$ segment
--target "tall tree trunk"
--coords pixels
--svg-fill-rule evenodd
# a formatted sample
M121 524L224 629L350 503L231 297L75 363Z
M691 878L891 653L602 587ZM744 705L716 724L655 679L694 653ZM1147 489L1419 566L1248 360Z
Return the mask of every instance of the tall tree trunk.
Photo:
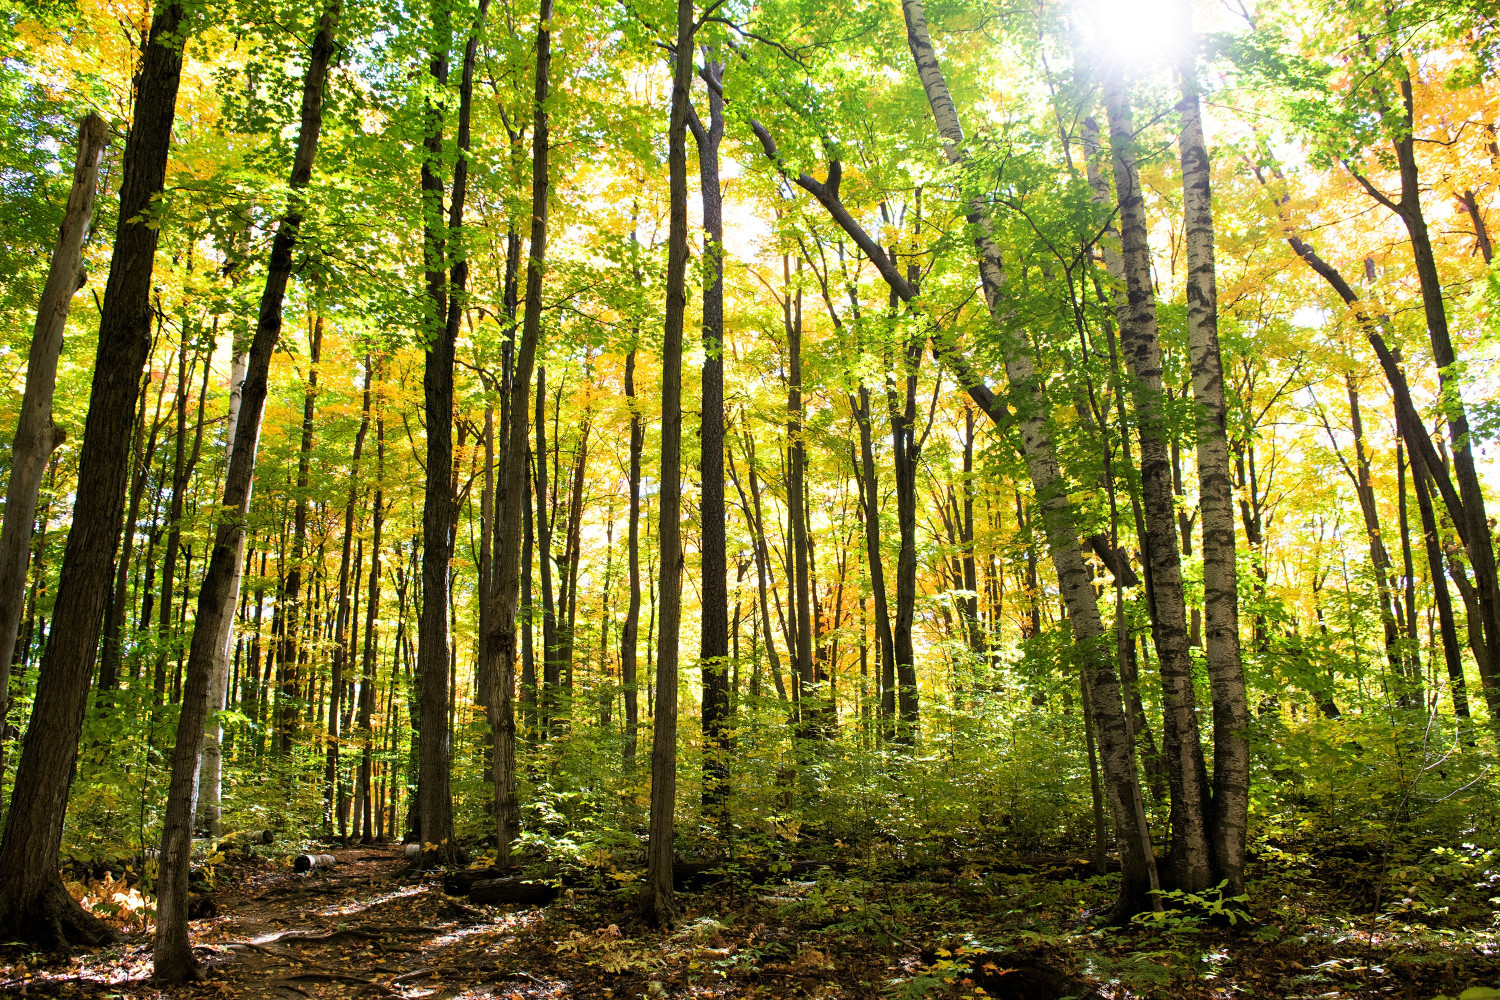
M418 654L420 731L423 735L419 760L418 807L421 840L435 848L422 854L423 865L456 863L464 854L454 841L450 777L450 566L456 513L452 432L453 422L455 345L462 318L467 269L461 234L465 207L474 63L488 3L480 2L477 22L468 35L460 85L455 168L445 231L442 201L443 111L434 103L427 108L426 155L421 166L428 308L426 361L423 381L426 424L426 484L423 508L422 599ZM435 44L429 69L436 90L447 86L452 35L451 12L441 0L433 6Z
M637 754L639 716L637 659L639 618L641 606L639 525L641 492L641 458L644 442L644 429L634 382L637 351L633 345L627 356L624 377L624 387L630 412L629 467L629 507L627 529L629 602L621 633L621 671L626 721L624 762L627 773L633 771Z
M1240 647L1233 496L1226 425L1226 408L1222 359L1217 330L1217 298L1210 166L1201 117L1195 50L1189 47L1182 56L1179 148L1183 176L1185 240L1188 263L1188 344L1196 417L1196 461L1199 479L1199 504L1203 525L1205 652L1213 715L1214 767L1213 771L1210 847L1216 878L1228 880L1224 897L1242 894L1249 793L1248 703ZM1183 1L1180 7L1192 38L1190 5Z
M179 347L177 379L175 397L176 420L171 487L172 497L167 520L167 544L162 563L161 594L157 609L159 620L157 631L155 665L153 677L153 706L159 709L166 700L166 663L172 634L171 623L173 586L181 542L181 521L187 480L186 469L186 442L188 363L188 334L184 323Z
M519 807L516 794L514 697L517 650L516 620L520 594L522 529L529 498L527 459L528 426L526 416L537 347L540 337L543 283L547 236L550 138L546 105L550 81L552 0L541 0L538 23L534 101L531 223L522 336L515 352L508 413L508 435L496 495L496 582L490 623L495 632L489 645L492 703L485 707L495 736L493 766L497 832L496 864L506 864L519 829Z
M868 389L861 383L856 401L852 396L850 402L860 433L860 500L864 523L867 565L870 576L878 654L875 672L880 687L879 714L883 721L881 731L888 739L894 734L895 702L894 677L894 642L888 606L880 536L880 512L882 508L878 473L873 451L870 397Z
M230 649L235 607L239 603L240 585L245 565L244 536L242 531L236 561L236 570L228 588L222 621L222 634L218 639L219 659L212 674L209 695L210 718L202 749L199 780L200 790L200 815L212 838L222 835L222 753L223 725L217 713L225 709L229 683ZM230 380L230 398L227 415L227 446L225 460L225 482L227 486L232 474L233 448L242 406L243 386L248 370L249 356L246 350L236 350Z
M540 581L542 594L542 667L538 695L539 729L550 732L555 728L560 686L560 674L556 651L556 609L552 571L552 519L549 504L550 493L547 466L546 413L546 371L544 366L538 366L535 414L536 437L534 463L536 542L539 552Z
M1145 215L1129 96L1122 77L1110 73L1104 82L1104 100L1108 113L1112 164L1119 209L1121 258L1125 294L1116 297L1122 352L1127 364L1139 438L1141 491L1146 529L1143 545L1152 588L1152 635L1157 653L1163 700L1163 743L1172 795L1171 826L1171 862L1175 886L1194 893L1213 885L1209 840L1210 793L1197 720L1191 661L1188 651L1185 595L1177 536L1162 375L1162 355L1158 334Z
M686 307L687 223L686 125L692 76L695 26L693 0L678 0L674 68L669 135L670 211L662 373L662 427L659 526L660 576L659 627L653 741L647 876L640 900L642 914L650 923L667 927L675 918L672 871L674 852L679 633L681 601L681 376L684 315Z
M372 793L374 742L372 724L375 708L377 674L378 626L381 585L381 549L384 514L383 482L384 464L384 424L382 408L376 410L376 468L371 516L371 556L362 659L358 726L362 744L362 753L359 776L360 797L363 807L360 819L362 843L370 843L377 837L376 812L372 804Z
M290 199L275 236L241 399L242 418L237 422L209 568L200 591L175 747L162 836L154 958L156 979L166 982L181 982L200 977L187 935L188 875L200 749L209 705L210 677L219 663L226 619L233 611L230 589L238 573L270 363L282 327L282 306L302 219L301 192L309 182L321 128L325 81L335 49L334 35L341 11L340 0L331 0L325 8L311 50L302 93L301 123L289 183Z
M343 523L330 685L331 702L329 707L324 782L324 800L325 822L331 834L336 821L339 836L345 844L348 840L348 815L340 806L339 777L339 753L346 672L352 656L350 590L350 578L355 508L359 490L359 464L370 420L372 369L366 362L361 417L353 446Z
M151 344L151 281L159 231L150 214L152 201L163 189L182 62L184 5L170 1L154 15L136 81L136 118L126 144L115 245L101 311L98 345L72 518L53 615L53 630L45 652L0 848L0 932L10 938L55 944L103 941L113 934L72 900L64 888L56 866L71 779L111 577L111 558L119 538L130 462L130 442L141 372Z
M1421 183L1415 152L1413 83L1403 67L1400 82L1402 99L1400 133L1391 141L1401 181L1400 198L1391 200L1357 172L1353 175L1370 195L1400 218L1408 233L1421 290L1429 340L1442 391L1441 400L1452 447L1453 468L1461 504L1464 539L1475 578L1475 588L1483 629L1487 659L1481 666L1481 676L1492 680L1500 676L1500 583L1483 493L1473 457L1471 430L1455 365L1457 360L1449 329L1444 292L1421 202ZM1487 682L1485 692L1493 713L1500 709L1500 689Z
M1063 485L1055 445L1047 424L1047 405L1024 332L1012 332L1005 299L1005 275L1000 253L990 242L982 202L969 205L970 221L976 225L981 278L991 315L1003 330L1004 356L1010 384L1018 400L1022 449L1039 505L1090 698L1106 789L1122 858L1123 880L1115 915L1122 916L1150 906L1149 890L1157 886L1156 870L1118 678L1105 642L1103 626L1080 550L1077 519ZM928 32L922 0L902 0L909 47L937 124L945 158L953 164L965 163L964 134ZM998 419L1004 412L982 383L969 376L964 387L991 419ZM894 289L905 285L891 264L881 270ZM878 250L865 253L878 264Z
M725 830L728 823L728 732L731 708L728 681L729 631L724 454L724 354L723 227L719 153L724 127L723 99L720 88L724 65L708 58L699 73L706 83L709 114L706 128L689 103L686 120L693 133L698 154L704 237L704 258L709 270L704 289L701 337L705 353L702 367L700 445L701 570L702 574L700 644L704 750L703 805Z
M973 407L966 405L963 459L962 516L959 524L963 583L966 595L959 604L964 620L966 637L975 667L986 661L987 645L979 614L979 583L974 551L975 535L973 509L975 420Z
M897 501L897 514L900 543L896 577L896 603L892 629L897 707L898 711L897 742L914 743L918 709L913 639L916 593L916 476L922 450L916 432L917 405L916 400L917 367L921 361L922 341L918 340L907 344L899 364L904 376L902 390L898 392L894 379L886 385Z
M301 695L299 662L305 658L305 647L299 640L304 611L300 602L306 549L308 502L314 418L324 319L320 310L314 319L309 344L309 364L306 389L304 396L293 519L292 551L284 585L279 615L281 634L278 646L279 709L277 713L278 755L284 758L291 754L300 719L299 702Z
M28 555L42 477L51 454L66 435L52 420L52 406L58 361L73 295L87 279L81 265L82 246L91 227L99 164L108 139L107 127L97 115L89 114L80 123L72 184L49 269L38 305L19 416L11 447L12 454L3 525L0 531L0 729L4 728L8 710L9 675L25 598Z
M790 565L786 568L790 587L789 610L794 609L795 623L788 638L797 686L798 738L808 739L814 735L817 697L813 648L816 625L811 610L807 521L804 505L806 492L805 475L804 408L802 400L802 298L800 289L794 292L788 258L783 255L784 295L782 303L788 355L787 438L787 467L786 490Z

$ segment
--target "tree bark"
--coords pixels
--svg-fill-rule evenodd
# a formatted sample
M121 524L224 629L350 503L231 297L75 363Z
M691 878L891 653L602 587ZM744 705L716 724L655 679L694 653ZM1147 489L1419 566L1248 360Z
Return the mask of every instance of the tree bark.
M514 694L516 680L517 622L521 575L530 568L521 566L522 530L530 495L527 455L528 429L527 414L543 307L541 299L547 243L550 138L546 105L550 81L552 0L541 0L538 23L534 100L531 222L522 335L515 352L508 409L508 434L497 484L494 606L489 619L494 633L488 647L492 702L485 707L494 733L493 770L497 833L497 866L507 863L520 821L516 788Z
M130 441L142 371L151 343L151 279L159 231L146 215L163 188L182 62L183 4L171 1L155 13L137 77L135 122L126 143L116 238L102 308L96 360L78 474L75 504L54 608L52 634L47 645L0 846L0 930L6 937L50 944L95 943L112 937L111 932L74 902L63 887L56 865L72 774L111 577L111 561L120 533L130 459Z
M289 202L276 231L241 398L241 417L237 424L208 570L200 591L173 754L159 865L157 921L153 953L156 979L172 984L202 977L187 935L189 866L200 751L209 704L210 678L220 660L220 645L234 606L229 590L238 574L270 364L282 328L282 307L302 220L301 192L309 183L321 129L325 82L335 50L335 33L341 11L341 0L330 0L324 9L312 46L302 90L301 121L289 184Z
M1152 635L1157 654L1163 699L1163 743L1172 795L1171 826L1171 862L1174 886L1190 892L1201 892L1213 884L1208 831L1209 789L1197 718L1187 631L1185 598L1175 516L1162 373L1163 360L1158 334L1143 198L1135 162L1136 150L1129 96L1123 79L1110 73L1104 84L1104 99L1108 113L1112 164L1119 209L1123 294L1116 297L1122 352L1127 364L1139 438L1141 493L1147 534L1142 540L1152 588Z
M667 927L676 919L672 878L675 815L679 629L681 604L681 379L684 315L686 306L687 222L686 126L693 62L694 0L678 0L675 57L669 131L669 167L670 211L662 373L662 428L659 520L660 581L658 651L657 655L647 876L640 899L641 914L649 923Z
M52 403L64 332L73 296L86 280L81 264L82 247L91 227L99 164L109 136L104 120L91 113L80 122L73 180L47 276L38 304L19 416L11 447L10 479L7 486L3 527L0 531L0 729L4 728L8 710L9 675L24 604L28 558L41 481L50 455L66 435L52 420Z
M242 532L237 555L235 572L228 589L222 622L222 635L218 638L219 659L212 674L209 695L210 718L201 754L200 773L200 815L211 837L217 838L222 832L222 749L223 727L217 713L225 709L228 690L231 642L235 608L239 601L240 585L244 567L244 537ZM225 479L226 485L232 472L233 450L243 400L243 386L248 370L248 351L236 350L230 380L230 398L227 415L227 445L225 460Z
M625 769L628 773L634 770L637 755L639 716L638 699L638 633L641 602L639 525L640 521L641 461L644 442L644 431L634 380L637 351L633 345L627 356L624 375L624 387L630 414L629 463L629 506L627 530L629 597L626 616L621 633L621 673L626 721L625 743L623 752Z
M720 88L724 66L708 58L700 72L708 86L709 119L706 128L689 103L686 120L693 133L698 154L704 235L704 257L709 270L703 293L702 341L705 353L702 367L700 445L701 570L702 574L700 644L704 751L702 804L726 831L728 819L730 692L728 682L729 630L724 452L724 322L722 194L719 171L719 150L724 128L723 98Z
M1213 715L1214 756L1210 848L1217 877L1228 880L1224 897L1242 894L1249 793L1248 705L1240 644L1237 592L1236 547L1222 358L1217 329L1217 294L1210 162L1202 125L1195 50L1186 49L1180 66L1179 149L1183 175L1185 242L1188 264L1188 341L1196 419L1196 461L1199 479L1199 505L1203 526L1205 650ZM1191 38L1191 7L1185 2L1180 6Z

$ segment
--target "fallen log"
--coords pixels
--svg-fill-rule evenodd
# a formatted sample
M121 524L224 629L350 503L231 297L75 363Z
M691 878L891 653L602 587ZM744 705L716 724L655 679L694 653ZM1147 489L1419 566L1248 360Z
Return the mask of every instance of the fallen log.
M469 902L485 904L535 905L546 905L556 899L560 892L558 887L543 883L523 881L520 877L487 879L474 882L469 888Z
M274 841L274 834L272 830L249 830L237 831L226 835L218 841L218 850L223 853L227 847L237 847L242 849L257 845L271 845Z
M294 861L293 866L295 872L300 873L316 868L331 868L337 863L337 859L332 855L328 854L299 854Z

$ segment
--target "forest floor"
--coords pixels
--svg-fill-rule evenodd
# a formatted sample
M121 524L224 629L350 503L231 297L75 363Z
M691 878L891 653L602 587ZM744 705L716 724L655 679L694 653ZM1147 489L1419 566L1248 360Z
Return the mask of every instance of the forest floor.
M150 936L138 931L115 946L69 954L41 954L0 943L0 997L181 998L267 1000L539 1000L555 998L835 998L1000 997L1020 1000L1267 997L1500 998L1500 959L1488 928L1451 929L1313 912L1290 899L1285 886L1261 885L1262 892L1282 891L1280 905L1230 929L1185 917L1110 931L1089 924L1090 907L1108 902L1107 880L1088 877L1079 858L1062 858L1009 875L980 876L972 868L925 875L926 881L879 882L840 875L776 885L726 887L679 895L681 920L672 932L651 931L630 921L630 888L569 889L548 906L527 908L476 905L444 893L441 877L412 874L399 846L335 849L336 867L295 874L285 862L260 857L216 866L216 917L192 921L193 941L208 973L201 984L167 989L151 983Z

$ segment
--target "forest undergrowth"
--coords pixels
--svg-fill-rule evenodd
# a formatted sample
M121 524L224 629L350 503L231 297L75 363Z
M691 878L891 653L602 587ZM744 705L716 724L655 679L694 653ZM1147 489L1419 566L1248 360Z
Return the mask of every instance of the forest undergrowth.
M246 817L280 816L271 845L248 833L194 844L195 913L190 936L207 978L193 986L165 987L151 979L152 857L107 861L107 851L81 852L65 868L71 892L121 933L119 943L85 952L42 953L12 942L0 952L0 995L17 996L333 998L886 997L890 998L1375 997L1482 1000L1500 995L1500 853L1487 757L1474 732L1455 732L1425 748L1412 742L1412 728L1320 719L1290 726L1262 719L1282 730L1257 769L1245 897L1162 890L1163 909L1114 926L1106 919L1119 880L1117 856L1100 858L1080 830L1020 828L1027 796L1012 798L1010 818L982 815L998 801L976 788L970 802L928 799L923 831L900 837L829 811L827 793L765 825L736 810L729 842L711 822L679 830L678 920L666 931L646 927L635 914L644 861L628 804L618 818L581 793L555 793L552 808L534 808L518 864L497 871L482 842L468 844L475 859L467 869L414 871L411 847L298 838L289 813L257 808L243 795ZM1032 759L1035 795L1051 816L1059 804L1045 798L1047 762ZM486 905L483 884L530 898L529 905ZM337 861L298 873L296 856L325 851ZM567 770L555 761L551 776L532 774L536 788L562 782ZM1002 766L988 774L991 789L1008 777ZM907 761L906 778L921 775L920 762Z

